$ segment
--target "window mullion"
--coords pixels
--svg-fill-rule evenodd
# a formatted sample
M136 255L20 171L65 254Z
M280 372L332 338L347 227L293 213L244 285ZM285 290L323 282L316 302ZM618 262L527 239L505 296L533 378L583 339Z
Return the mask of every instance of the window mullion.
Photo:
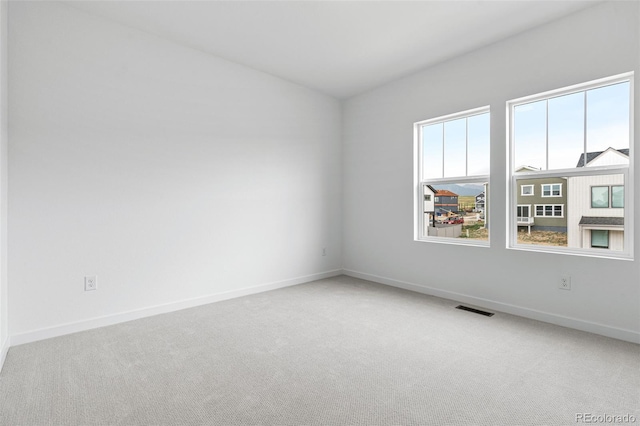
M546 153L545 160L545 170L549 170L549 103L547 99L545 102L546 115L545 118L545 155Z
M465 176L468 176L468 119L469 118L465 119Z
M446 177L445 176L445 126L443 121L442 126L442 178Z
M583 93L583 164L583 168L587 163L587 151L588 153L587 146L587 92L586 89Z

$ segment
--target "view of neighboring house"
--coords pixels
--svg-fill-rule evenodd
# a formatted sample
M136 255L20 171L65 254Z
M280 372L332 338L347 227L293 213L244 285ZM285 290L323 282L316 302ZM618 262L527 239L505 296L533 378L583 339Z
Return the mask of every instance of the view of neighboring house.
M624 176L620 174L570 177L569 182L571 189L569 196L568 233L568 246L578 248L597 248L622 251L624 246ZM629 164L629 150L609 148L605 151L591 152L580 156L577 166L582 167Z
M437 191L430 185L423 185L423 206L424 218L423 216L424 224L424 230L427 230L429 226L434 226L435 216L435 195Z
M458 210L458 195L448 190L438 190L430 185L424 185L423 188L423 232L429 236L456 238L460 236L462 227L460 223L456 222L458 226L451 226L445 219L453 216L457 216Z
M489 208L489 198L490 194L488 181L483 184L484 188L484 189L483 193L485 197L485 201L483 214L484 220L484 228L489 229L489 215L490 217Z
M556 177L517 179L517 227L527 227L528 232L535 230L561 232L567 232L567 211L568 183L567 178ZM539 170L531 167L525 166L518 169L518 172Z
M475 196L475 207L474 211L480 213L484 213L485 211L485 194L484 190L483 192Z
M435 209L436 217L447 216L458 214L459 210L458 203L458 195L448 190L436 190L435 197Z

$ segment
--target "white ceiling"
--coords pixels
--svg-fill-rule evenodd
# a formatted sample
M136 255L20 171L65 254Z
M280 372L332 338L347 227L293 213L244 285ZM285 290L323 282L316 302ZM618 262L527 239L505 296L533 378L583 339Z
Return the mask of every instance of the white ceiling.
M535 1L523 0L501 1L273 1L67 1L71 6L156 35L271 74L339 98L345 98L443 61L567 15L597 3L593 1Z

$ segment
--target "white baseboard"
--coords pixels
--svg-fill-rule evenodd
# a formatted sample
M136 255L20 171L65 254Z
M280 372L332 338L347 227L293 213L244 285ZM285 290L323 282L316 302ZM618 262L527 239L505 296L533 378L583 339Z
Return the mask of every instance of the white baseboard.
M28 343L78 332L121 323L129 321L203 305L258 293L301 284L325 278L341 275L343 270L339 269L275 282L263 284L242 289L223 292L196 298L188 299L111 315L103 316L31 331L10 336L12 346Z
M2 372L2 368L3 368L10 345L10 340L7 336L7 338L4 342L0 343L0 373Z
M474 305L481 308L493 310L566 327L609 337L634 343L640 343L640 332L618 328L592 322L508 304L449 291L397 280L389 278L346 269L342 272L349 276L420 293Z

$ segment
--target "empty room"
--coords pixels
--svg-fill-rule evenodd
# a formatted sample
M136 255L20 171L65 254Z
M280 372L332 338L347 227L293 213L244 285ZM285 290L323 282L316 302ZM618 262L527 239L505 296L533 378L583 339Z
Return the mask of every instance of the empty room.
M640 1L176 1L58 1L0 0L0 425L508 425L639 424L640 420L640 174L635 170L640 112Z

